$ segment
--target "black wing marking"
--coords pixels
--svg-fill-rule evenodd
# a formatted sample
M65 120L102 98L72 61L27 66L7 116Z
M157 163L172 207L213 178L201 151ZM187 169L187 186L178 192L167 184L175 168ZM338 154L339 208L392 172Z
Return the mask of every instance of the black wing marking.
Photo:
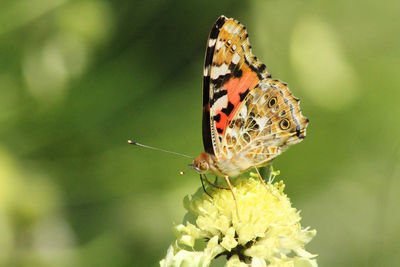
M204 66L203 87L203 107L202 130L203 144L205 152L215 155L212 141L210 123L210 72L216 43L220 30L225 23L227 19L225 16L220 16L215 23L211 31L208 39L205 60Z

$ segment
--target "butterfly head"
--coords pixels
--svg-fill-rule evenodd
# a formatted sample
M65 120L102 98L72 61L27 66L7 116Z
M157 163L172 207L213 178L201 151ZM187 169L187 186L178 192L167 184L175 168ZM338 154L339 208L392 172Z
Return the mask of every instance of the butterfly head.
M192 164L188 165L197 171L199 173L205 173L213 169L213 158L214 156L208 153L204 152L194 159Z

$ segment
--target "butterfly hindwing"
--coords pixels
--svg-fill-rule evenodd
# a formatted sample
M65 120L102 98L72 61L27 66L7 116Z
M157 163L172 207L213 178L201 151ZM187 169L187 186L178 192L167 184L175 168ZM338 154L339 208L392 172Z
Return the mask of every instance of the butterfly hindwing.
M258 84L255 89L248 94L230 123L223 139L221 151L226 158L232 158L240 161L243 166L248 162L248 167L257 166L262 166L271 161L285 150L292 144L298 143L305 137L305 133L308 121L301 113L298 99L294 97L288 89L287 85L277 80L265 79Z
M216 22L211 30L207 45L204 70L203 87L203 142L205 151L218 157L222 153L221 148L221 143L224 137L227 127L237 112L238 109L246 97L256 86L262 80L270 77L264 64L260 63L252 53L245 27L236 20L221 16Z

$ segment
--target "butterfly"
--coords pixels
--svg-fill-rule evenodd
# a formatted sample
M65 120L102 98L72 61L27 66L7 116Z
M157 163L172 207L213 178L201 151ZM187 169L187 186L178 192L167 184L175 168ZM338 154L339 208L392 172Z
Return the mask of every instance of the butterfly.
M276 79L272 79L265 66L252 54L247 32L244 26L234 19L220 16L213 26L208 39L204 66L203 87L202 138L203 137L204 152L194 159L191 165L200 174L212 173L225 178L233 194L229 178L236 176L252 168L256 168L268 165L275 158L291 145L301 142L306 137L306 130L309 120L302 115L299 104L299 99L293 96L286 84Z

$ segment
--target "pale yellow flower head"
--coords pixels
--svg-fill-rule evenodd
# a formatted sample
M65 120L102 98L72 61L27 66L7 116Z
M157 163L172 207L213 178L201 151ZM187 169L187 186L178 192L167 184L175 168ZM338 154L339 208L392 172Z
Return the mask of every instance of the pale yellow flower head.
M301 218L298 211L292 207L289 198L283 193L284 187L283 182L267 184L268 190L257 178L246 178L233 179L233 189L237 199L239 219L237 215L234 200L230 190L218 189L208 186L207 191L211 194L212 198L207 195L201 188L192 196L185 196L184 205L187 211L183 224L178 225L174 228L177 239L169 248L166 257L160 263L162 267L175 266L209 266L215 257L223 257L227 259L226 266L264 266L317 267L316 256L306 251L304 246L315 236L316 231L302 228L300 224Z

